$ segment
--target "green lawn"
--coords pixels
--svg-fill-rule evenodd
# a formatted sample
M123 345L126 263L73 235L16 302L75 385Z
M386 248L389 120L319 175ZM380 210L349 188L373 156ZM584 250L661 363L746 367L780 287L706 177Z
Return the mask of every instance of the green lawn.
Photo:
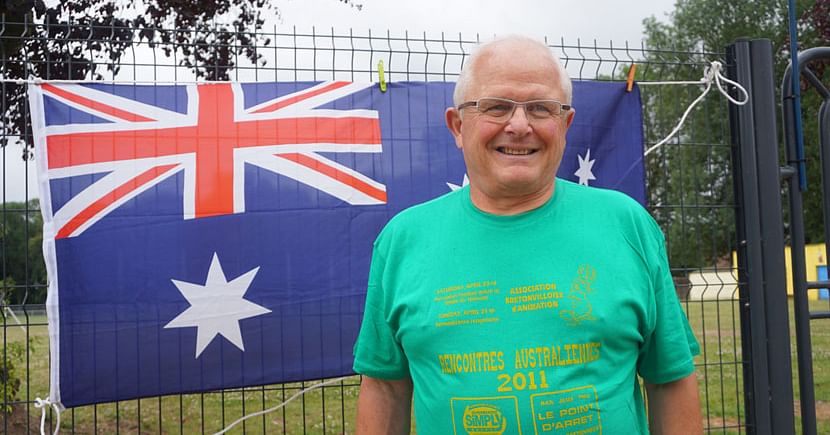
M743 390L742 354L740 336L739 301L690 301L684 303L690 323L701 346L701 353L696 359L699 388L705 427L712 433L744 433L746 429L737 425L745 425ZM830 357L830 325L827 320L816 320L811 322L811 331L815 393L817 403L818 433L830 433ZM791 352L795 405L798 410L799 387L796 370L797 366L792 300L789 305L790 316ZM811 311L827 311L830 307L827 301L811 301ZM800 418L796 415L796 433L800 433Z
M61 433L116 433L163 433L168 434L216 433L242 416L276 406L304 388L314 385L317 381L303 382L210 393L170 396L75 408L61 414ZM339 383L310 391L298 397L277 411L249 419L233 428L229 434L263 433L263 425L268 433L288 433L333 434L352 433L359 379L355 376ZM36 397L46 398L48 394L48 335L44 317L19 318L25 324L32 324L24 331L9 317L3 331L6 344L31 342L27 360L22 361L22 382L19 400L33 402ZM0 433L7 429L9 433L39 433L40 411L31 404L27 406L17 404L12 415L0 417Z
M127 401L114 404L81 407L62 413L61 432L66 433L146 433L184 434L217 432L241 416L275 406L315 381L229 391ZM684 302L690 322L701 345L701 353L696 360L705 427L712 433L745 433L739 313L737 301ZM275 412L253 418L228 433L288 433L331 434L352 433L358 380L355 376L345 382L306 393ZM3 330L4 344L31 342L27 358L21 364L24 381L21 386L20 400L33 402L35 397L45 397L48 393L48 349L45 319L40 316L19 319L31 325L25 331L8 318ZM816 395L819 420L819 433L830 433L830 348L830 324L825 320L811 322ZM40 410L20 404L16 406L12 416L3 418L0 427L8 429L8 433L39 433ZM828 310L828 303L815 301L811 308L815 310ZM799 384L794 374L794 387L797 401ZM794 345L791 353L795 367L795 350Z

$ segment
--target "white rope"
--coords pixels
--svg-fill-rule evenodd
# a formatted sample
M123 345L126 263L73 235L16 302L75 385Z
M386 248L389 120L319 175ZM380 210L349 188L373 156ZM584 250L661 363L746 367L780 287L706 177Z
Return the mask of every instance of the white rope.
M308 387L296 393L280 404L268 409L252 413L236 420L221 431L214 434L215 435L220 435L225 433L238 424L245 420L275 411L283 407L290 402L309 391L328 385L348 379L350 376L345 377L334 378Z
M637 85L641 87L643 86L660 85L700 85L705 83L704 79L692 81L657 81L637 82Z
M235 426L245 420L269 413L277 410L283 407L298 397L310 391L332 384L343 381L349 378L349 376L332 379L312 385L296 393L278 405L268 409L249 414L238 419L219 432L213 435L220 435L226 433ZM42 410L41 418L40 431L41 435L45 435L45 429L46 409L50 406L54 409L56 416L56 425L53 435L58 435L60 426L60 416L61 412L57 404L52 402L48 399L36 398L34 407Z
M710 91L713 83L717 86L718 91L726 97L733 104L741 106L746 104L749 100L749 96L746 90L739 84L721 75L722 65L719 61L712 61L710 65L704 70L704 76L697 82L688 81L678 82L655 82L639 83L639 85L674 84L688 84L705 85L706 87L702 93L689 106L684 113L677 125L668 136L645 151L644 156L646 156L666 143L677 134L682 127L686 119L693 109ZM731 97L721 82L730 84L737 88L743 95L743 99L739 101Z
M45 435L45 422L47 409L50 405L54 409L56 416L56 422L55 429L53 435L57 435L59 433L60 423L60 417L61 411L57 404L52 402L48 399L35 398L35 402L34 406L42 411L41 417L40 428L40 434Z
M26 328L23 324L11 309L8 305L4 305L4 311L8 313L14 320L22 330L25 334Z

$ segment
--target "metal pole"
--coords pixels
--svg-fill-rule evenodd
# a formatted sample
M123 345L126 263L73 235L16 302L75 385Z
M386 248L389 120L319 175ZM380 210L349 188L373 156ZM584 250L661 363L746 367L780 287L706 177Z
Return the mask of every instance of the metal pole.
M791 83L792 99L792 107L796 115L793 119L794 123L792 127L794 131L796 163L798 167L799 187L801 191L806 191L807 187L806 169L803 138L803 130L801 120L801 109L800 80L795 80ZM796 4L795 0L788 0L789 28L791 63L794 70L800 71L798 55L797 29L796 16Z
M791 373L791 364L788 353L779 351L790 347L789 334L784 255L783 226L779 178L767 176L779 172L777 156L775 105L771 43L767 40L738 40L728 48L729 60L728 73L737 81L747 88L750 94L750 103L742 107L731 106L730 110L736 169L735 187L737 199L741 205L736 214L739 239L738 252L741 287L743 349L749 360L744 371L748 432L758 434L788 434L794 431L793 391L789 376L780 376L780 373Z
M778 374L792 372L792 365L789 353L779 351L790 348L789 316L787 295L783 215L780 180L778 176L770 177L765 174L777 174L780 168L778 155L776 103L772 45L769 40L752 40L750 44L751 65L753 78L751 85L751 103L755 124L757 166L760 206L759 214L762 234L763 268L761 272L764 280L765 324L767 335L767 355L770 374L770 407L772 434L790 434L794 429L793 388L791 377Z
M822 169L823 200L824 220L824 230L826 243L830 243L830 94L829 92L820 108L818 118L819 122L820 154ZM824 253L826 258L827 252Z
M743 366L745 409L748 434L771 435L769 410L766 397L769 390L768 369L765 353L766 332L761 314L764 306L761 275L749 272L761 269L762 260L760 246L760 221L751 217L752 211L759 208L757 186L753 180L757 179L753 121L751 110L740 110L735 106L729 106L733 160L734 187L736 202L741 205L736 209L737 254L741 324L741 341L742 353L748 360ZM740 40L727 47L727 76L745 86L751 83L748 41Z
M826 243L830 243L830 209L830 91L819 82L821 86L815 85L824 99L818 114L819 128L820 157L822 168L823 204L824 216L825 250L824 254L827 259L827 253ZM830 318L830 311L825 310L820 312L810 312L810 320ZM815 287L821 289L826 289L830 287L825 281L822 285ZM819 281L812 284L819 284ZM808 284L808 288L813 288Z
M809 308L807 288L816 288L815 283L808 283L806 279L805 241L803 215L803 202L801 185L797 186L792 178L788 182L790 201L791 234L792 244L792 274L794 294L794 303L802 424L802 430L805 435L817 434L810 325L811 314ZM820 140L823 182L823 192L825 235L830 232L830 221L827 214L830 209L830 157L830 140L828 131L830 123L827 106L830 99L830 92L805 66L814 60L830 59L830 46L810 49L797 54L785 73L782 83L782 95L785 125L786 153L789 164L798 163L799 172L804 172L803 151L799 151L800 127L801 114L799 101L800 79L803 75L824 99L819 114ZM815 318L824 318L824 313L820 313ZM786 104L788 100L793 100L795 104Z

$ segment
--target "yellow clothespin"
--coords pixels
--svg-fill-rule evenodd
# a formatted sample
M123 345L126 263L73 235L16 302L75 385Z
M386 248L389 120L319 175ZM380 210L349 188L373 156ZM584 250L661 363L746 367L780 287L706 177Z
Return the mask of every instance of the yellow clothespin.
M637 65L634 63L632 63L630 68L628 72L627 80L627 84L626 91L630 93L631 92L633 88Z
M384 64L382 59L380 59L378 63L379 85L381 92L385 93L387 89L385 76L384 71Z

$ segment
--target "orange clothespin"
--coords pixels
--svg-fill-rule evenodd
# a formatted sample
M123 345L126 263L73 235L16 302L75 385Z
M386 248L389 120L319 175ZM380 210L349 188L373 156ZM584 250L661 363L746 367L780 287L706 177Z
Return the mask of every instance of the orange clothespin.
M628 72L627 80L627 84L626 91L630 93L632 91L634 83L634 79L636 74L636 69L637 65L634 63L632 63L630 68Z

